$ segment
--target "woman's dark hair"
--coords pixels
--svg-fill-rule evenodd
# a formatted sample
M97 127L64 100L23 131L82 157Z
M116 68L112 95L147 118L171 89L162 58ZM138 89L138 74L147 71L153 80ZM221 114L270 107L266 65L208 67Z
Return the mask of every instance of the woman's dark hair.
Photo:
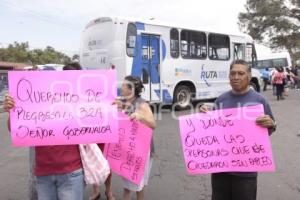
M136 97L140 97L142 92L143 92L144 88L144 86L140 78L133 76L127 76L126 75L125 80L129 82L127 85L129 89L134 90L134 94Z
M284 68L281 66L279 67L278 68L278 72L284 72Z
M81 65L77 62L73 62L73 63L66 64L63 68L63 70L82 70L82 69Z

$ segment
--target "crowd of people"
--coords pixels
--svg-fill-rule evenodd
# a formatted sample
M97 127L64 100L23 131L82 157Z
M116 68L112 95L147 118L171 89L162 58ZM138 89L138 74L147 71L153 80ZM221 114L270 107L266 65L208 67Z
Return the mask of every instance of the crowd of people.
M44 146L32 148L30 152L34 152L34 155L31 154L31 166L33 166L33 174L35 181L31 179L30 192L30 199L47 200L83 200L84 196L85 183L84 180L84 172L78 145L61 145L59 146ZM155 129L156 123L150 107L141 97L144 86L139 78L131 76L126 76L121 89L122 100L117 99L111 104L115 104L119 109L128 114L130 119L140 121L150 128ZM124 178L124 191L123 200L130 200L132 191L137 193L137 199L140 200L144 199L144 186L148 184L148 182L152 160L152 155L151 153L146 168L148 173L145 173L143 180L139 185L134 184ZM105 182L105 195L107 200L116 200L112 192L111 181L111 173ZM15 107L15 102L14 98L7 94L4 101L4 109L8 112ZM100 195L99 185L93 185L93 193L89 199L90 200L96 200L100 199L101 193ZM77 63L72 63L65 66L62 70L81 70L81 66ZM98 144L99 147L103 152L104 144ZM9 118L7 124L9 131L10 129ZM33 194L36 190L37 195L33 195Z
M272 85L273 95L276 96L278 101L284 99L288 94L289 90L300 90L300 66L296 66L291 69L290 68L278 67L270 71L269 68L265 68L262 73L263 83L264 81L263 91L267 90L269 84L271 84Z
M85 191L84 172L78 145L69 145L67 146L54 146L34 147L35 152L33 169L36 180L37 200L83 200ZM251 105L262 104L265 112L263 116L259 116L256 120L257 125L268 129L270 135L276 130L276 124L270 106L265 98L261 95L250 89L251 69L246 61L240 60L236 60L230 66L229 81L230 79L231 90L223 94L216 100L213 109L234 108ZM212 200L256 200L257 192L257 172L226 172L212 174ZM121 90L121 97L111 103L117 105L118 109L126 113L130 119L139 121L152 129L156 129L156 123L152 112L147 102L141 97L144 87L140 78L132 76L126 76L123 82ZM151 145L148 159L143 179L139 185L123 179L123 200L130 200L132 191L137 193L137 200L144 200L144 188L148 183L153 157L154 150ZM284 83L282 83L285 76L282 70L278 70L275 74L273 80L278 92L279 97L281 97L282 86L276 86ZM115 200L111 185L111 174L105 182L106 190L105 194L107 200ZM4 109L8 112L12 110L15 106L15 99L9 95L6 95L4 103ZM100 198L100 194L99 185L94 185L93 189L93 193L89 200L96 200ZM72 64L64 67L64 70L79 70L82 68L77 64ZM205 113L210 109L203 105L199 111ZM99 144L100 149L103 149L103 144ZM7 125L10 130L9 118Z

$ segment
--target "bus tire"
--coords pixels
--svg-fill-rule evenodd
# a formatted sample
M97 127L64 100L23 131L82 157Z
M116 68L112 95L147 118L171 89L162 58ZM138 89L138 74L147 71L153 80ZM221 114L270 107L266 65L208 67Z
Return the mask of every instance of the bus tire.
M258 92L257 86L254 82L250 82L249 86L250 88L251 89L252 89L257 92Z
M183 85L179 85L175 90L174 94L174 98L175 110L184 110L191 106L192 98L192 94L191 89L187 86Z

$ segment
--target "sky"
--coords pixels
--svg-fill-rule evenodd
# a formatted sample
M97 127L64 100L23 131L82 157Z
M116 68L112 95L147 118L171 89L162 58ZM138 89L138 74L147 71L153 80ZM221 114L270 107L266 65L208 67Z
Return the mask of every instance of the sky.
M30 48L43 48L50 46L71 56L78 53L80 42L80 37L85 25L91 20L103 16L118 16L131 17L141 19L147 19L154 18L154 21L181 25L195 27L205 30L211 30L219 32L234 33L239 33L238 22L238 14L245 11L245 6L246 0L172 0L73 0L0 0L0 48L5 47L14 41L23 42L29 41ZM259 45L257 48L258 54L266 54L271 51L267 48Z

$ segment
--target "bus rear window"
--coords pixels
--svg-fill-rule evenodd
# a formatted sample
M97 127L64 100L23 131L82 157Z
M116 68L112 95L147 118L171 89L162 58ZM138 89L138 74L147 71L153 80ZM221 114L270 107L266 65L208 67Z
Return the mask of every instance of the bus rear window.
M135 48L136 44L137 30L136 25L132 23L129 23L127 28L126 45L126 51L128 56L133 57L135 56Z

